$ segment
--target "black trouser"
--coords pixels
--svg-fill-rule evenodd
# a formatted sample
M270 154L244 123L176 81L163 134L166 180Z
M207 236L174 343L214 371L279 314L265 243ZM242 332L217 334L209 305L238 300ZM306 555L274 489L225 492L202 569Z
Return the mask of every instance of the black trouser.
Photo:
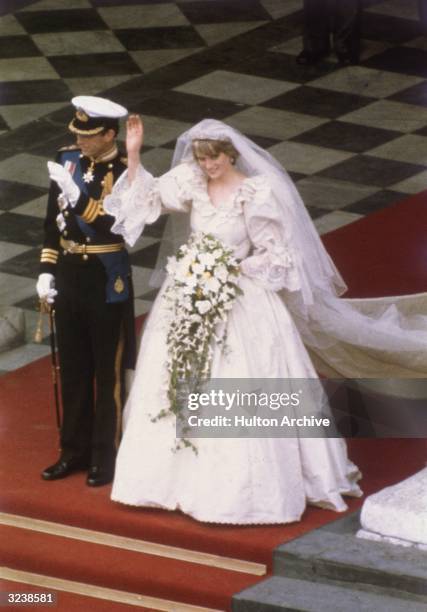
M124 393L123 358L123 316L125 304L107 304L105 297L106 276L103 264L93 255L88 262L82 262L82 255L67 255L59 262L56 280L58 295L55 302L57 337L60 365L63 412L61 435L62 458L79 457L86 458L91 464L112 469L119 440Z
M424 34L427 34L427 0L418 0L418 6L420 22L423 30Z
M358 55L360 42L360 0L304 0L304 50L315 53L320 53L328 51L330 47L330 33L332 34L334 50L338 53L348 52L354 55Z

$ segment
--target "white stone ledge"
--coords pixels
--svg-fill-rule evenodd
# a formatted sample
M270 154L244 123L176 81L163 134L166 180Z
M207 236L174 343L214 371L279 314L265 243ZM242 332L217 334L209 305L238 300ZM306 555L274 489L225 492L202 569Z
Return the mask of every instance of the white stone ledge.
M396 544L416 547L422 550L427 550L427 467L412 476L397 484L386 488L368 497L364 502L361 513L361 523L362 529L357 533L357 537Z

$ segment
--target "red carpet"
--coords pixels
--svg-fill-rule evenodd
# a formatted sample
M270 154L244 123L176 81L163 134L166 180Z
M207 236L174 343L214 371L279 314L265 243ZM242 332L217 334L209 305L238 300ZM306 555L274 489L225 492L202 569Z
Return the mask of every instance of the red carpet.
M22 529L0 526L0 548L2 561L7 567L17 569L24 567L26 571L96 585L132 592L139 592L146 595L225 610L233 594L257 581L258 577L251 577L239 572L231 572L226 570L129 551L120 550L102 545L98 545Z
M0 395L2 414L1 426L3 431L1 486L2 491L1 508L3 512L14 513L122 535L160 542L219 554L269 563L272 547L286 539L292 538L337 517L336 513L315 508L308 508L302 523L280 527L227 527L201 524L179 513L133 508L114 503L109 500L109 486L91 490L84 485L85 473L77 474L61 481L47 482L40 479L40 470L57 458L55 421L51 409L50 373L47 360L43 359L2 377ZM351 456L366 475L362 487L368 493L389 482L399 480L423 464L423 441L411 440L353 440L349 442ZM359 506L359 500L349 500L352 508ZM399 458L403 456L407 457L403 464Z
M0 400L2 440L1 459L1 511L215 554L264 563L270 566L272 548L343 515L309 507L300 523L282 526L230 527L201 524L179 513L129 508L111 502L109 496L110 486L92 490L84 485L84 473L74 475L62 481L48 483L41 480L39 471L57 458L57 436L53 412L49 359L42 359L1 378ZM2 527L2 565L25 570L210 607L229 609L231 594L261 579L257 576L130 552L10 527ZM427 287L427 274L424 229L427 225L426 195L420 195L329 234L325 239L328 248L350 286L349 296L362 296L424 291ZM353 440L349 442L349 454L364 472L363 488L366 494L399 481L425 465L426 449L425 440ZM350 510L358 508L364 500L349 500ZM60 610L74 610L71 605Z
M427 235L425 230L427 222L427 190L336 230L323 237L326 247L349 286L347 297L375 297L391 295L400 295L427 291Z

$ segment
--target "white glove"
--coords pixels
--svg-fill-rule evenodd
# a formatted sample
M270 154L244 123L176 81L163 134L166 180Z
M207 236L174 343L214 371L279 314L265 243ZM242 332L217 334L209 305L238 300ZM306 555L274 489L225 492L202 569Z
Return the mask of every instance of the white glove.
M39 275L36 287L37 292L40 300L45 301L50 304L54 302L54 299L58 292L55 289L55 280L53 275L49 273L43 273Z
M64 195L73 208L76 204L80 195L80 190L74 181L70 173L60 164L48 161L47 163L50 179L56 182Z

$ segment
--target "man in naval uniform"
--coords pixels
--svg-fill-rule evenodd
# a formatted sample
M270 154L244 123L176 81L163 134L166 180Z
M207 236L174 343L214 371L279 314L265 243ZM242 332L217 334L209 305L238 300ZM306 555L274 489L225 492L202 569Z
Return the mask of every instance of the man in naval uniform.
M44 227L45 231L37 290L40 300L53 304L57 332L63 415L60 437L61 449L59 460L42 472L42 478L49 481L63 478L76 471L88 470L87 483L90 487L108 484L113 479L116 450L119 442L124 386L124 369L134 368L135 348L132 283L129 257L121 237L111 231L115 219L103 211L103 200L111 191L114 183L126 168L126 160L118 151L116 140L119 127L119 118L127 114L126 108L105 99L91 96L79 96L71 100L77 111L68 128L76 135L77 145L59 150L56 163L48 162L51 183Z

